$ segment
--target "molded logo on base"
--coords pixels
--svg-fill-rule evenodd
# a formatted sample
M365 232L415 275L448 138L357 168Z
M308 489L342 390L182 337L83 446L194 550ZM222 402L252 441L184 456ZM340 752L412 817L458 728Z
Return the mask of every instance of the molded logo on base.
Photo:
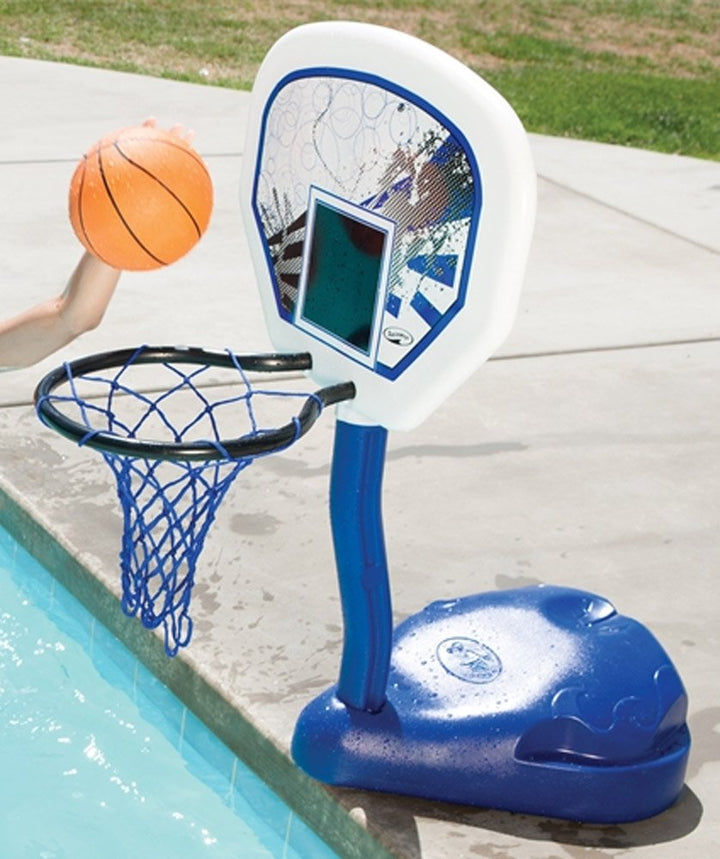
M502 673L502 664L498 656L492 649L472 638L458 637L443 640L436 649L438 661L447 673L465 682L477 684L484 684L492 682Z

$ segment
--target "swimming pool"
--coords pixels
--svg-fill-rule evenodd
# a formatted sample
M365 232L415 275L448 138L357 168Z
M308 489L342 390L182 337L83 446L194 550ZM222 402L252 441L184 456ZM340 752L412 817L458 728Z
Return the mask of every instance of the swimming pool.
M261 857L330 859L336 855L300 818L217 739L78 602L4 530L0 529L0 842L2 858L83 859L159 856L191 857Z

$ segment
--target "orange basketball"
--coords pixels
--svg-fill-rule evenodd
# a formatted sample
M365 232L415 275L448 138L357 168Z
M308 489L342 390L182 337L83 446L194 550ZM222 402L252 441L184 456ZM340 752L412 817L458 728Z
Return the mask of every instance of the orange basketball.
M69 196L69 211L71 223L78 238L89 251L114 268L129 270L149 270L170 264L186 254L199 240L208 226L213 204L212 182L205 164L195 150L179 136L150 126L138 126L119 130L99 141L83 156L72 177Z

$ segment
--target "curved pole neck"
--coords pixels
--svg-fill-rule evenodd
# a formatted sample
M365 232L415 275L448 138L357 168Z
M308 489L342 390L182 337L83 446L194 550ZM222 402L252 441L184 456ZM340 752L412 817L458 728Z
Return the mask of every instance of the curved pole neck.
M330 513L344 624L344 643L337 694L345 705L369 712L378 712L384 705L392 646L392 611L382 521L381 496L387 433L384 427L360 425L337 420L330 485Z

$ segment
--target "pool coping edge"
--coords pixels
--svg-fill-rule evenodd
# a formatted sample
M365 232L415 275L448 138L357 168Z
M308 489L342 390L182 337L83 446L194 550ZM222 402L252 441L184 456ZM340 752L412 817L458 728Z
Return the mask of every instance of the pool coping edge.
M18 499L10 486L0 476L0 525L98 620L159 680L224 743L242 761L248 766L339 855L348 859L391 859L395 855L369 831L353 818L341 800L342 791L327 787L305 775L279 747L180 656L170 659L166 656L161 640L154 635L137 636L137 621L120 612L117 596L78 558L73 549L41 514Z

